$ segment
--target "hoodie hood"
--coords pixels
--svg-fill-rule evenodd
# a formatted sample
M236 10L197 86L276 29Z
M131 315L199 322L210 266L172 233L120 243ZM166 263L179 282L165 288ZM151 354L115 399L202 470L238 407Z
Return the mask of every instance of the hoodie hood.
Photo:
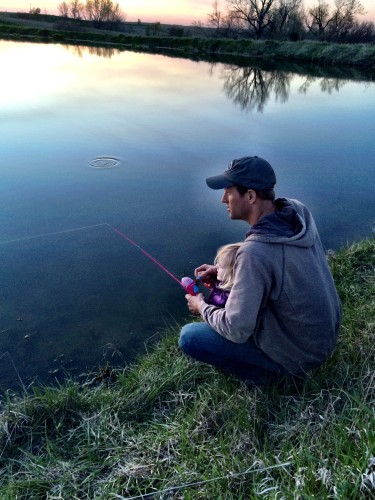
M270 243L280 243L304 247L309 247L313 245L317 236L317 231L315 223L310 212L303 204L296 200L290 199L280 198L275 201L276 210L268 215L262 218L255 224L251 228L246 237L246 241L260 241Z

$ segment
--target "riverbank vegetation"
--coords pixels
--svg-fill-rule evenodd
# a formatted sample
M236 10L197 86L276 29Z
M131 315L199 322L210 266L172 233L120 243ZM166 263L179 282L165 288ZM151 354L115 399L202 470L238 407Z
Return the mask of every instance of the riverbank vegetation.
M375 45L365 44L333 44L326 42L301 41L297 42L283 42L274 40L232 39L225 38L183 37L153 35L143 36L101 31L74 31L59 29L36 28L31 26L2 23L0 18L0 38L11 40L24 40L48 43L57 43L81 45L93 45L118 48L122 50L147 51L164 53L168 52L194 58L213 56L219 58L225 58L229 56L280 62L285 61L303 63L312 63L324 65L333 65L345 67L359 67L373 70L375 66Z
M314 498L361 499L373 498L375 494L375 341L375 239L357 243L330 257L330 264L343 306L343 324L337 348L329 361L309 376L301 388L286 383L276 387L251 388L209 367L188 359L180 353L177 346L178 326L171 326L161 343L131 366L119 371L104 370L81 385L72 380L58 387L35 387L20 395L7 394L2 398L0 442L1 455L0 497L5 499L24 498L78 498L82 499L135 498L229 498Z
M129 50L163 53L168 52L197 59L211 57L220 58L237 57L280 62L284 61L332 66L368 68L372 70L375 66L375 27L373 23L356 19L365 12L359 0L336 0L333 6L319 0L318 5L305 10L301 0L265 1L255 0L229 0L226 10L221 11L218 1L214 2L206 24L197 21L190 26L167 25L159 23L125 22L126 15L120 11L118 3L107 0L86 1L68 0L58 4L59 16L44 14L37 7L28 13L0 13L0 39L23 40L81 45L92 45Z
M208 15L208 25L213 27L221 36L237 37L250 36L257 39L266 38L295 41L305 39L346 43L375 42L375 25L370 21L361 21L359 17L365 15L365 10L360 0L316 0L305 7L303 0L226 0L225 7L221 7L219 0L215 0L212 5L212 10Z
M140 19L135 23L126 23L126 15L114 0L64 0L56 5L60 22L73 27L99 28L146 35L163 35L168 34L174 36L200 36L235 39L240 38L267 39L296 41L304 39L345 43L375 43L375 26L373 22L360 19L367 13L360 0L316 0L305 7L304 0L226 0L223 7L219 0L214 0L211 11L206 14L207 22L193 21L191 27L162 25L159 21L152 23L142 23ZM48 14L41 15L41 8L32 8L30 3L30 13L16 13L18 19L48 20Z

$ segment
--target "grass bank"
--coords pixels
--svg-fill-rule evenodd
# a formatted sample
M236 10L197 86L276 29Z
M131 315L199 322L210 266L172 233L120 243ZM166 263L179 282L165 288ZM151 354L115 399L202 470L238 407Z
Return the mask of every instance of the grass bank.
M260 41L249 39L225 39L200 37L146 36L112 32L86 31L76 31L60 29L39 28L29 25L20 25L2 21L0 16L0 38L14 40L36 40L36 41L86 45L92 44L115 47L128 50L160 52L171 50L186 56L196 57L200 55L205 56L230 56L261 59L271 61L284 61L315 64L365 68L373 70L375 66L375 45L367 44L336 44L325 42L302 41L298 42L283 42L271 40Z
M0 441L1 458L0 499L82 499L161 498L208 499L311 498L366 499L375 497L375 417L374 413L375 351L375 239L359 242L329 258L343 306L344 318L339 343L332 358L310 376L301 389L286 385L276 388L248 389L244 384L181 355L177 347L178 328L172 329L151 353L139 359L137 363L101 381L90 380L84 385L71 381L59 387L40 387L18 397L4 397L2 401Z

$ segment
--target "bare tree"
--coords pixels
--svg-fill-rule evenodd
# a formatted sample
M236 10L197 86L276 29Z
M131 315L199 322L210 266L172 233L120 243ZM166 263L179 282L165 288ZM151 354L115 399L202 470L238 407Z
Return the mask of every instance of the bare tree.
M330 10L329 4L323 0L318 0L318 4L314 7L310 8L306 17L306 25L310 32L321 36L323 35L330 39L345 39L356 24L356 16L364 14L364 8L360 0L335 0L332 12Z
M240 32L243 31L243 25L242 21L237 18L233 13L234 12L229 11L226 16L224 16L222 23L222 29L226 35L226 36L234 38L238 37Z
M357 15L364 15L364 8L360 1L361 0L335 0L335 10L332 17L332 22L329 30L331 35L337 38L343 37L347 36L350 31L353 27L355 23L355 19Z
M365 21L359 22L355 21L347 37L347 41L351 43L375 43L375 24L370 21Z
M57 8L60 15L61 16L67 18L69 15L69 6L67 2L65 1L64 1L59 4L58 4Z
M86 0L85 9L85 14L87 19L93 22L99 27L106 23L116 24L123 21L125 17L120 8L119 4L115 3L111 0Z
M74 19L79 19L82 17L84 10L84 4L79 0L70 0L70 6L69 4L70 10L70 17Z
M112 23L117 23L121 22L125 20L125 16L122 12L120 7L118 3L114 4L113 2L110 2L111 6L108 13L107 14L107 20Z
M283 31L289 19L296 15L301 7L303 0L276 0L273 16L273 27L274 31L279 32Z
M111 0L88 0L84 3L80 0L71 0L67 1L65 0L57 6L59 12L62 17L69 17L73 19L79 19L84 18L94 23L97 27L101 27L104 24L108 24L112 27L125 20L126 16L122 12L118 3L115 3Z
M213 10L212 11L212 12L207 15L208 20L208 24L212 26L216 29L220 29L222 21L223 15L220 9L218 0L215 0L212 5Z
M266 33L286 36L293 40L297 40L306 34L306 28L310 33L323 38L333 40L337 39L344 40L348 38L354 27L358 25L355 17L364 13L364 8L360 0L316 0L316 4L303 11L303 0L226 0L227 5L226 12L221 11L219 0L213 0L212 10L208 15L208 26L215 28L218 35L223 36L238 36L241 32L246 35L246 29L253 37L262 38ZM367 32L371 31L367 26Z
M333 18L331 17L330 12L329 4L323 0L318 0L318 5L309 9L305 19L306 19L306 25L309 31L314 34L323 35L325 31L329 24L333 22Z
M254 32L257 38L261 37L265 31L272 23L272 6L275 4L275 0L227 0L230 12L233 17L238 19Z
M216 31L217 36L232 37L236 38L239 30L241 27L238 22L238 20L235 16L232 11L225 13L221 10L218 0L215 0L212 5L213 11L207 15L208 21L208 26L213 27Z

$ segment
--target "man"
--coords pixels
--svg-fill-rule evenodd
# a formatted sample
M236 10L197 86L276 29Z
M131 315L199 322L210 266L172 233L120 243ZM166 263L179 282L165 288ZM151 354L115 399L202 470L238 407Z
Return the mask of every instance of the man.
M184 353L196 359L213 365L251 384L262 385L286 376L302 377L310 370L317 367L329 357L335 345L341 321L341 306L332 277L312 215L304 205L296 200L282 198L276 200L273 189L276 182L275 174L270 164L262 158L255 156L232 161L227 170L222 174L206 179L207 185L213 189L224 189L222 201L226 206L231 219L243 220L249 223L251 227L236 255L234 283L224 309L205 303L202 293L195 296L185 295L191 313L201 315L203 322L190 323L182 328L179 344ZM195 270L195 274L204 282L211 282L216 276L216 266L204 264Z

